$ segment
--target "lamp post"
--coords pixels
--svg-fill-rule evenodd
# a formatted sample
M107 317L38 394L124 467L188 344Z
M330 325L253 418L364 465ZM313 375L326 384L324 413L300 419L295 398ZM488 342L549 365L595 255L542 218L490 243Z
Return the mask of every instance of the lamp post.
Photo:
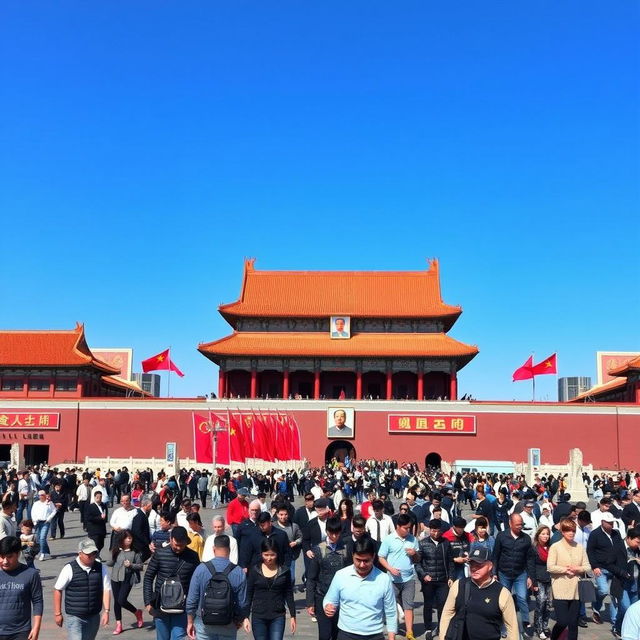
M213 463L213 467L214 473L216 472L217 456L217 447L218 433L222 432L227 431L227 427L222 425L217 417L214 425L211 419L210 415L207 424L207 430L210 434L212 439Z

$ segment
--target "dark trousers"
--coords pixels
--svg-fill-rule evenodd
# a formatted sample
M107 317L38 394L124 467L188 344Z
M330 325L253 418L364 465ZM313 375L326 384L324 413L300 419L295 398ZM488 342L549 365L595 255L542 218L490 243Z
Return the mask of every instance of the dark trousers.
M254 616L251 621L254 640L282 640L285 628L285 616L281 616L273 619L269 619L257 618Z
M438 625L440 622L442 612L449 590L449 588L446 582L431 582L422 582L422 588L424 603L424 613L423 613L425 628L427 630L431 629L432 617L432 611L435 606L438 616Z
M318 634L318 640L337 640L338 634L338 621L339 617L338 612L331 618L327 617L324 612L323 605L323 598L316 597L315 602L315 616L317 620Z
M200 500L202 505L202 508L206 508L207 491L206 490L204 491L199 491Z
M369 635L364 635L347 632L343 630L339 630L338 640L384 640L384 636L382 633Z
M29 635L31 631L25 631L17 633L6 635L0 635L0 640L28 640Z
M119 582L111 581L114 609L115 621L122 621L122 610L123 608L132 613L135 614L137 610L135 606L128 601L128 597L131 590L131 585L127 582Z
M92 540L93 540L97 548L99 553L101 552L104 546L104 542L105 540L106 534L104 535L89 535L88 537Z
M86 508L88 505L88 501L84 500L79 500L78 502L78 506L80 513L80 520L82 524L84 530L86 530L85 516Z
M57 536L57 530L59 527L60 534L60 538L64 538L65 534L65 530L64 519L65 512L63 510L59 510L56 514L52 520L50 532L51 532L51 537L54 538Z
M566 627L568 629L568 640L577 640L578 636L578 625L580 606L580 600L562 600L553 598L553 604L555 613L556 621L551 634L551 640L557 640Z

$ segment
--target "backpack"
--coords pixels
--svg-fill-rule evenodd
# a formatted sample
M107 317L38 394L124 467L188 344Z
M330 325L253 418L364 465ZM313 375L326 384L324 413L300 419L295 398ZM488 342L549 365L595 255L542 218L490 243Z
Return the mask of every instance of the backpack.
M180 561L175 574L168 577L161 586L159 597L160 603L160 610L165 613L172 614L182 614L185 610L186 596L179 577L179 570L184 561Z
M237 565L230 562L222 572L218 572L210 560L204 564L212 575L205 589L203 601L202 616L203 623L206 625L227 625L232 622L234 613L233 590L228 577L231 572Z

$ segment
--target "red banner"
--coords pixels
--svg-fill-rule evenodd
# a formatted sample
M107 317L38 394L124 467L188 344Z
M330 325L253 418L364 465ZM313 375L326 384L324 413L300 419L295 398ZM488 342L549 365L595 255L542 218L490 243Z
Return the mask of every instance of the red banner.
M216 464L228 466L230 463L230 449L229 430L226 419L212 413L208 414L196 414L194 411L193 416L194 440L195 458L198 463L213 464L213 458L214 440L213 436L215 428L216 440L215 446L216 452Z
M56 430L60 428L60 413L28 413L0 412L0 429L12 429L23 430L27 429L46 430Z
M476 434L476 417L467 415L445 415L423 414L390 414L388 417L388 429L389 433L419 433L442 434Z

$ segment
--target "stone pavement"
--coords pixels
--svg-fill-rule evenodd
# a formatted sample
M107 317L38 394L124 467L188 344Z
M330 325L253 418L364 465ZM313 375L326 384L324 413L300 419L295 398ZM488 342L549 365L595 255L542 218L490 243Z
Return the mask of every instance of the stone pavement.
M53 586L62 567L76 555L78 541L84 536L79 520L79 512L66 513L65 522L67 529L65 538L50 541L51 548L54 558L43 562L36 562L36 566L40 568L45 598L45 606L40 640L66 640L66 631L56 626L53 617ZM123 615L124 632L119 636L125 640L155 640L155 632L152 625L152 619L145 613L145 625L140 630L133 626L133 615L124 610ZM316 627L305 611L305 593L296 593L296 605L298 612L298 630L295 636L305 640L317 640ZM598 625L590 623L588 629L580 629L579 637L584 640L600 640L612 638L609 624ZM101 640L111 639L115 623L112 604L109 628L100 628L97 638ZM424 635L424 627L422 620L422 602L416 604L416 616L415 633L416 637ZM207 509L201 511L203 522L210 531L211 516L219 514L224 515L224 509ZM130 599L133 604L142 608L142 586L138 585L132 590ZM296 569L296 575L301 576L303 571L302 560L298 559L299 565ZM253 638L241 631L237 634L239 640ZM530 606L532 621L535 603L531 599ZM287 622L285 638L292 638ZM298 497L295 506L302 504ZM103 558L108 557L103 549ZM590 615L590 607L587 610Z

